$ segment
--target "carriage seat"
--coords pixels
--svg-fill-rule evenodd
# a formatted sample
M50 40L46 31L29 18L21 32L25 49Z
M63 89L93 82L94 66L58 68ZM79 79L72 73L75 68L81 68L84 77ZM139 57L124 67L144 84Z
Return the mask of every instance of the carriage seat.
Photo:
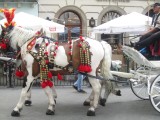
M153 61L149 60L143 55L138 51L135 49L127 46L123 46L123 48L122 48L125 55L126 55L139 65L141 65L152 68L156 68L157 69L158 68L159 70L160 66L160 61Z

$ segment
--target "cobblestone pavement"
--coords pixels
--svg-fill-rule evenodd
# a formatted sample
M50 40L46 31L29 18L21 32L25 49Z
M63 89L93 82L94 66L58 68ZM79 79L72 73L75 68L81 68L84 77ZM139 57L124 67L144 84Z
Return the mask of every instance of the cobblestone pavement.
M84 100L88 97L90 92L91 92L91 89L87 87L83 87L87 92L86 94L78 93L71 87L56 87L58 95L58 96L55 115L53 116L49 116L45 115L45 113L47 109L48 104L48 100L42 89L38 88L33 88L32 93L32 103L33 103L31 107L28 107L24 106L20 117L11 117L11 113L13 109L17 103L21 90L20 88L10 88L0 87L0 120L152 120L159 120L160 118L160 113L154 110L149 100L141 100L136 97L128 87L120 88L122 92L122 96L120 97L112 95L110 95L106 106L105 107L99 106L96 112L96 116L94 117L90 117L86 116L87 111L88 107L83 106L83 104Z

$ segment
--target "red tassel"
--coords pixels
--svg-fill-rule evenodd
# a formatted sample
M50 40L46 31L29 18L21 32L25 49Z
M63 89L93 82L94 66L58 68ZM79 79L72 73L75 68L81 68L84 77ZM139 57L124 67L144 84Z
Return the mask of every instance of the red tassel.
M47 41L46 45L47 47L49 43Z
M15 73L16 76L21 78L22 77L24 76L24 72L19 70L18 69Z
M92 71L91 66L81 64L78 68L78 71L83 72L87 72L87 73Z
M45 82L41 82L41 87L44 88L47 86L46 82L44 81Z
M48 74L48 78L52 78L52 74L49 70Z
M8 46L4 43L0 43L0 49L6 49L7 47Z
M59 79L57 80L62 80L62 76L58 73L57 78Z
M53 86L53 82L49 80L47 80L47 85L51 88Z
M42 82L41 83L41 87L44 88L48 86L51 88L53 86L53 82L49 80L47 80Z

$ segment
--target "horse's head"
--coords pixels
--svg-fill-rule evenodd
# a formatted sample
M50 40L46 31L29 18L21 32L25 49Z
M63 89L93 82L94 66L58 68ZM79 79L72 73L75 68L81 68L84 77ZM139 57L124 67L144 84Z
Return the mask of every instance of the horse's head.
M12 27L8 27L6 28L1 25L0 30L1 28L0 32L1 30L0 37L0 52L5 54L6 52L10 52L11 50L9 39L8 34L11 28Z

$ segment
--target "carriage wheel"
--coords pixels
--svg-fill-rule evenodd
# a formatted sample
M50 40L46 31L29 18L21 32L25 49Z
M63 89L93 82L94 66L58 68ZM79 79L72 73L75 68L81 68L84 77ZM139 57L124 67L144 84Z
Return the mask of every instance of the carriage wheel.
M135 81L135 82L130 81L130 84L132 92L139 98L143 100L148 100L149 98L148 91L148 87L147 80L143 78L142 79L136 80ZM136 71L137 72L141 72L141 74L148 74L146 73L147 69L148 68L143 67L139 67Z
M160 112L160 75L158 75L154 80L152 84L151 83L150 94L150 100L153 107L159 112Z

